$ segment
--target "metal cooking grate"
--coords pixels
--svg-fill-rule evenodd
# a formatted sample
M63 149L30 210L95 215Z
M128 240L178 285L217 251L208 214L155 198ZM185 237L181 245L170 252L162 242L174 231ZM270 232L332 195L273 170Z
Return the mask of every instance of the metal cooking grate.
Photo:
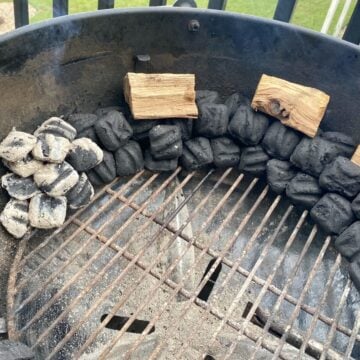
M250 178L233 170L185 173L179 168L172 174L139 173L130 179L118 179L99 191L90 205L70 217L63 227L52 233L37 232L21 241L10 275L8 297L9 336L31 345L39 358L56 359L80 358L87 359L131 358L170 359L259 359L268 357L291 359L300 358L341 359L360 356L360 326L359 295L348 278L346 266L330 244L330 237L325 237L309 219L307 210L301 213L280 196L275 196L261 180Z

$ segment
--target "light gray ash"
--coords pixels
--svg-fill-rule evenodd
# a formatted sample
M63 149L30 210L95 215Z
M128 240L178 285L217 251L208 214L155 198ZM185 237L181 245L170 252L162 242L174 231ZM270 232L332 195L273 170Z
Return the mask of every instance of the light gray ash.
M23 237L29 228L29 217L28 215L29 205L27 201L11 199L6 205L2 212L0 216L0 221L6 230L13 236L18 239Z
M0 157L10 162L15 162L23 159L31 152L35 145L37 140L35 136L24 132L13 130L7 136L0 144Z
M3 175L1 179L1 184L3 188L7 190L8 194L12 197L19 200L25 200L29 199L38 193L40 193L39 189L35 183L32 177L23 178L13 173L8 173L10 174Z

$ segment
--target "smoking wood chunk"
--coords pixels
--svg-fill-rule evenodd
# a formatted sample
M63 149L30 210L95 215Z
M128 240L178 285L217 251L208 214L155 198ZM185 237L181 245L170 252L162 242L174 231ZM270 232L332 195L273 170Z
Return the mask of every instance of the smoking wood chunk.
M30 134L23 132L12 130L7 136L0 144L0 157L10 162L15 162L24 159L31 151L34 147L36 143L36 137Z
M195 101L195 74L152 74L128 73L124 79L124 90L125 98L130 107L134 119L150 119L173 118L197 118L198 114L198 110Z
M14 162L9 162L5 160L3 161L5 166L9 169L14 173L20 176L25 178L31 176L43 166L42 162L32 158L29 154L27 157L21 160Z
M360 144L356 149L354 154L353 155L351 159L352 162L359 166L360 166Z
M56 117L52 117L44 122L42 124L34 133L35 137L41 134L51 134L55 136L62 137L63 137L71 141L75 139L77 134L77 132L75 128L71 125L65 121L60 118Z
M29 199L35 195L40 192L34 181L31 177L23 178L11 173L3 175L1 179L1 184L3 188L7 190L8 194L12 197L19 200L25 200Z
M52 134L42 134L38 136L37 142L32 152L32 154L35 159L46 162L61 163L64 161L68 153L71 148L71 144L69 140L63 137L56 136Z
M316 134L330 99L329 95L317 89L308 87L281 79L263 74L257 88L251 105L255 111L259 110L264 112L279 119L283 124L298 130L310 137L314 137Z
M38 194L33 197L30 201L29 210L29 218L31 226L42 229L48 229L52 228L59 227L64 223L66 215L66 210L67 202L66 197L52 197L45 194Z
M82 173L77 184L66 194L67 202L69 208L73 209L77 209L85 206L89 204L94 195L94 189L87 176L85 173Z
M17 200L12 198L6 205L2 212L0 216L0 221L6 230L12 235L16 238L22 238L29 229L28 222L29 224L29 219L28 212L29 206L27 201Z

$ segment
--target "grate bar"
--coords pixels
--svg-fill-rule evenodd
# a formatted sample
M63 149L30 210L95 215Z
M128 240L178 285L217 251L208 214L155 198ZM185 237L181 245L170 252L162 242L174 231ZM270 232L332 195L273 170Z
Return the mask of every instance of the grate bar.
M351 355L352 350L354 346L357 336L360 330L360 311L357 312L357 313L355 322L350 339L344 356L344 359L349 359Z

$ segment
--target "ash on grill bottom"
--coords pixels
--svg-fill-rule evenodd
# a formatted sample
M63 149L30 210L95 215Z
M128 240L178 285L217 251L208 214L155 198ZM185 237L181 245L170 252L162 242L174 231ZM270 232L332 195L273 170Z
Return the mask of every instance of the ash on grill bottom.
M234 170L199 172L185 172L178 168L169 174L153 174L143 170L130 178L116 179L97 193L90 205L70 217L61 228L52 233L39 232L21 240L10 276L8 299L9 335L30 345L39 359L68 359L72 358L95 359L123 358L146 359L208 359L311 358L330 359L359 358L360 298L349 277L340 255L332 248L330 237L323 234L308 218L308 210L301 212L280 195L274 194L262 180L245 176Z

